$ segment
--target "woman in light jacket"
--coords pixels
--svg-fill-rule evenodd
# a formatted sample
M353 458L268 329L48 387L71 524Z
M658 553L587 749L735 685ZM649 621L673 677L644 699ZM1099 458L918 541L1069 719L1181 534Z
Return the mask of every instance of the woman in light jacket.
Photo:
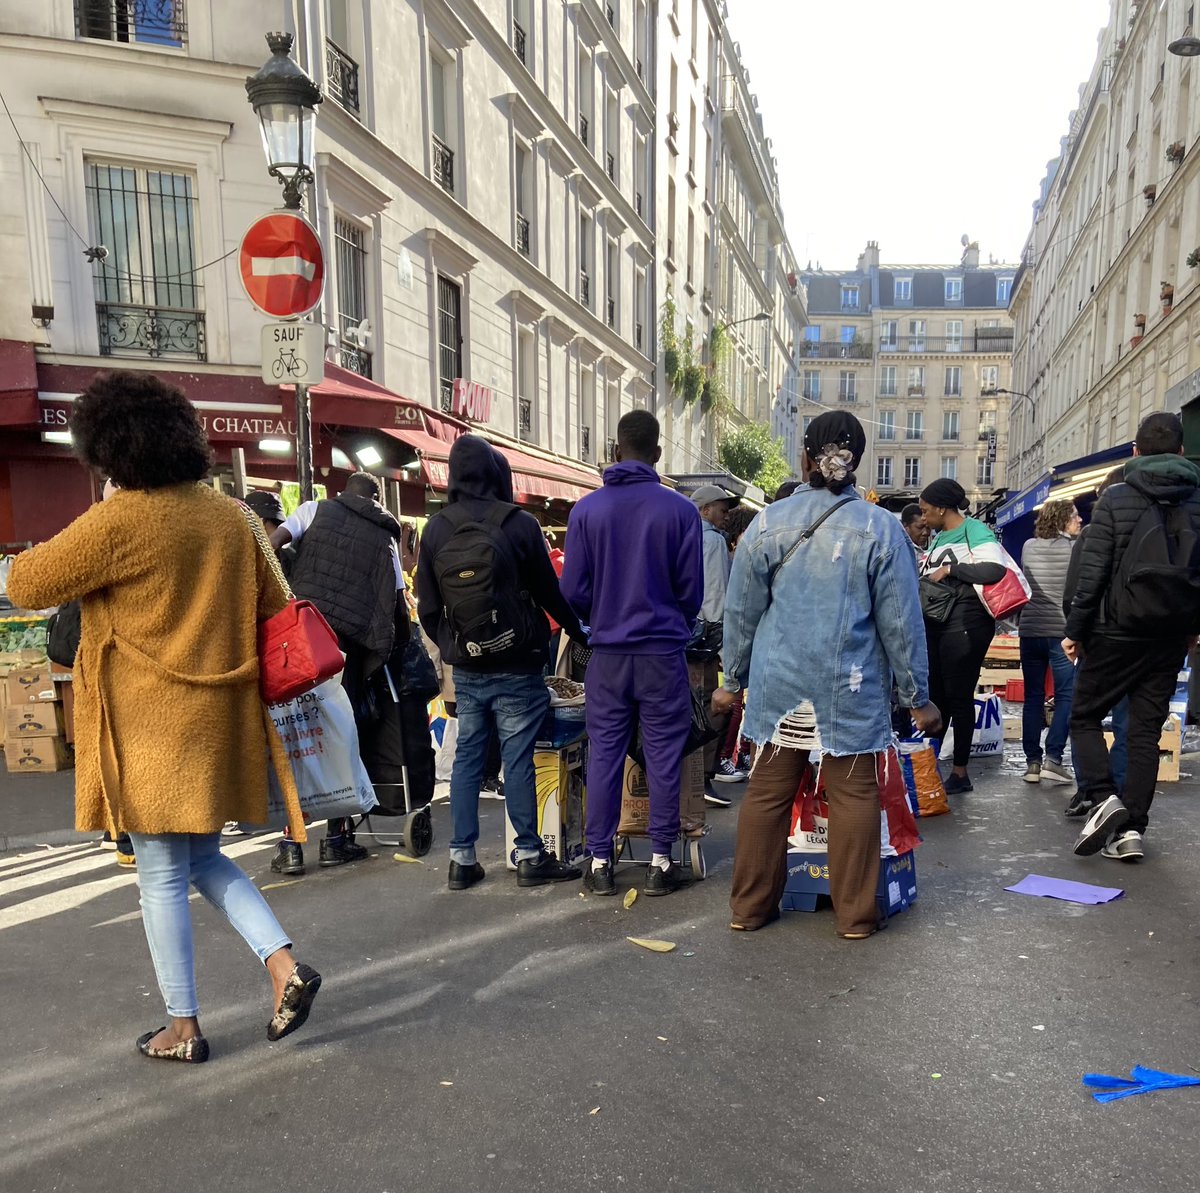
M963 487L953 480L941 478L928 485L919 497L923 520L934 535L922 565L922 576L953 589L956 598L948 618L941 623L926 619L929 654L930 695L954 733L952 773L944 785L948 796L973 791L968 771L976 717L974 695L987 650L995 634L995 620L974 586L998 583L1007 574L995 535L985 524L965 514L969 507Z
M220 853L220 830L227 821L265 822L267 809L267 760L270 753L285 792L293 835L303 841L305 831L286 759L258 694L257 623L282 609L287 595L251 530L247 511L201 482L211 463L207 441L194 409L181 391L146 373L118 372L97 377L75 404L70 423L75 450L84 463L119 486L112 498L91 508L54 538L24 553L12 564L8 592L25 607L40 608L81 600L82 632L76 667L76 825L82 831L112 828L131 834L136 855L144 927L170 1023L139 1037L137 1047L146 1057L197 1063L208 1059L209 1047L199 1026L188 896L189 882L231 922L267 967L274 991L268 1039L277 1039L304 1023L321 980L315 970L292 959L291 944L263 897L243 871Z
M1066 629L1063 613L1064 593L1074 540L1081 528L1081 520L1072 501L1050 501L1039 511L1035 526L1035 537L1024 544L1020 563L1031 590L1031 600L1022 610L1019 627L1020 657L1024 682L1023 745L1027 763L1024 780L1028 782L1075 783L1072 773L1063 764L1063 754L1067 742L1075 669L1060 647ZM1042 734L1044 727L1045 679L1048 668L1053 675L1054 715L1042 752Z

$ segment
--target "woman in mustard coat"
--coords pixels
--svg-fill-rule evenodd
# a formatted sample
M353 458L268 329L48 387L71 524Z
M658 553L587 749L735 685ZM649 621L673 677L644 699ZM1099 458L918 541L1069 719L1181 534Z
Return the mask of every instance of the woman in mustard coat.
M220 830L227 821L265 822L269 755L285 789L294 840L306 839L288 763L258 693L257 623L282 609L288 595L238 504L201 483L211 463L207 440L194 409L182 392L149 374L120 372L98 377L76 402L70 422L75 450L84 463L118 487L110 499L94 506L54 538L20 555L10 568L9 598L25 608L44 608L81 599L82 636L74 671L76 702L76 828L128 832L134 842L145 932L171 1024L138 1039L138 1049L149 1058L202 1062L210 1051L199 1027L188 894L189 882L229 920L265 964L275 991L268 1037L276 1040L304 1023L321 980L314 970L293 960L290 943L260 892L240 868L220 853Z

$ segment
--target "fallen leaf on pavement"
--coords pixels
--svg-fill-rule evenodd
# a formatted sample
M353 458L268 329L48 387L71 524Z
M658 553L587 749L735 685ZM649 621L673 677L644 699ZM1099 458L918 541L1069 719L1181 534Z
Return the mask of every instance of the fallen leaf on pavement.
M293 879L291 880L278 882L267 884L259 888L262 892L297 884L302 880L298 879Z
M592 1116L598 1115L600 1113L601 1107L598 1106L589 1111L589 1114Z
M451 1087L454 1083L451 1081L441 1081L440 1085L444 1087Z
M413 857L401 852L398 852L393 855L393 859L398 862L424 864L420 858Z
M623 904L625 909L631 908L637 899L638 893L635 888L631 888L627 892L623 900Z
M657 939L626 937L629 942L647 950L659 953L668 953L672 951L676 948L676 943Z

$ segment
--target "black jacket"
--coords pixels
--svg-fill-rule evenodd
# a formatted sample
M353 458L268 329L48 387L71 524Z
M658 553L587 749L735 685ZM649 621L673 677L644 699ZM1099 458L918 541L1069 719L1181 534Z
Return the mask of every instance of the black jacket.
M507 655L501 660L459 659L443 616L443 603L435 568L437 554L454 532L449 520L440 514L429 520L422 537L416 572L416 592L421 626L438 645L444 660L458 669L539 674L548 662L549 624L528 653ZM480 436L467 434L456 440L449 454L448 504L460 503L476 518L482 519L495 502L513 503L511 471L507 460ZM557 621L569 636L583 642L584 635L578 619L562 595L539 522L530 513L518 510L504 522L503 531L509 540L524 586L537 605Z
M1069 568L1064 601L1071 594L1065 633L1069 639L1086 643L1093 634L1124 641L1141 640L1141 636L1121 631L1114 622L1109 607L1109 591L1136 524L1150 502L1185 506L1196 526L1200 527L1200 470L1179 455L1137 457L1126 466L1126 481L1110 486L1096 504L1086 534L1081 536ZM1161 637L1176 632L1183 638L1193 627L1164 626Z

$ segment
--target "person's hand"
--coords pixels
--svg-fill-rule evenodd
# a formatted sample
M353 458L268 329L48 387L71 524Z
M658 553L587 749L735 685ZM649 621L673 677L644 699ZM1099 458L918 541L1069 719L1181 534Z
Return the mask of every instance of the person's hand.
M727 714L733 709L737 698L736 694L725 689L721 688L714 691L711 701L711 711L714 716L722 716Z
M1065 656L1073 664L1077 664L1080 656L1080 644L1069 638L1064 638L1061 643L1061 647Z
M950 576L950 567L947 565L939 568L926 577L933 582L938 583Z
M914 707L910 711L915 728L924 736L928 737L937 733L942 725L941 713L935 704L930 702L918 707Z

